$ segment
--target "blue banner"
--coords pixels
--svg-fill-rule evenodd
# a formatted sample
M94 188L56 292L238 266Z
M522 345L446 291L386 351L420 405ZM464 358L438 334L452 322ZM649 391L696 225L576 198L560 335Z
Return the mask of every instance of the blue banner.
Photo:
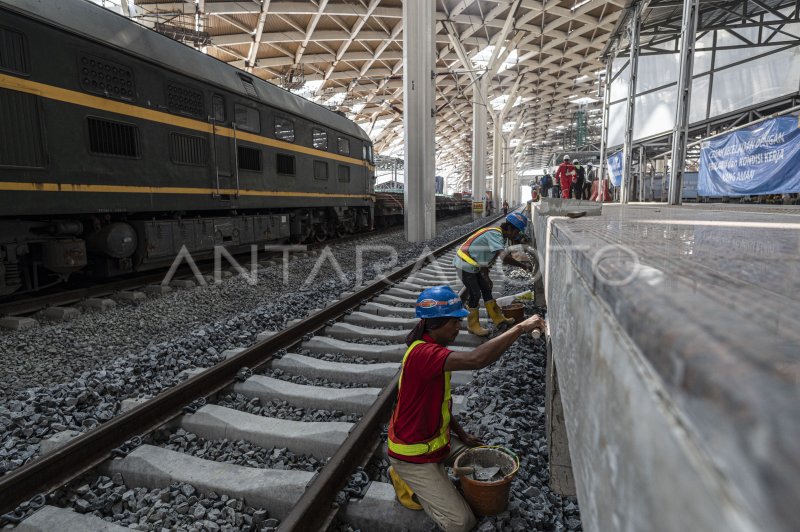
M775 194L800 192L800 133L798 117L785 116L763 122L750 127L714 138L702 143L701 148L698 187L698 193L702 196L729 196Z
M621 186L624 163L624 156L622 150L607 158L607 168L611 184L617 187Z

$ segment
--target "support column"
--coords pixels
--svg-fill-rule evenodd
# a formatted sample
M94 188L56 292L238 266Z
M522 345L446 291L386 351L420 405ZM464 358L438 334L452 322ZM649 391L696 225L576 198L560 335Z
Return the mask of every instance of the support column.
M509 183L511 200L509 200L509 204L518 205L521 201L521 193L518 181L517 176L516 168L512 161L509 168L510 176Z
M482 97L486 95L488 88L488 81L485 77L478 82L474 84L473 105L473 133L472 156L472 181L473 219L485 216L485 188L486 164L487 118L487 110ZM477 210L480 203L481 209Z
M693 59L697 26L697 17L699 6L699 0L684 0L680 46L680 61L675 128L673 132L668 199L669 205L680 205L682 201L682 187L688 131L689 114L691 98L691 89L693 66Z
M502 133L503 117L501 113L496 113L494 122L493 133L493 184L492 189L493 201L496 211L502 209L502 202L506 194L503 179L504 175L503 168L503 135Z
M508 183L508 152L506 143L507 139L505 135L503 135L501 130L500 138L500 150L499 148L500 155L499 159L502 190L500 201L501 206L503 201L512 202L509 193L510 189Z
M505 178L504 180L505 198L508 202L510 206L516 204L516 194L514 184L516 178L512 155L509 148L510 138L506 138L503 152L504 156L503 161L504 174Z
M645 195L645 183L646 161L646 157L645 148L643 145L639 147L639 162L638 199L639 202L643 202Z
M605 85L603 95L602 120L602 126L600 156L599 166L597 174L598 185L597 186L597 196L596 201L603 202L605 196L604 191L606 187L607 171L607 146L609 119L610 95L612 67L614 56L606 57L606 66Z
M638 70L640 22L640 3L633 6L633 13L630 21L629 30L630 53L629 66L629 74L630 78L626 111L626 126L623 153L623 173L620 192L620 203L624 204L628 203L632 184L633 151L632 151L635 110L635 100Z
M428 0L406 0L403 4L404 109L405 180L404 187L405 211L405 231L408 242L418 242L435 237L435 192L434 79L433 75L435 43L434 39L435 5Z

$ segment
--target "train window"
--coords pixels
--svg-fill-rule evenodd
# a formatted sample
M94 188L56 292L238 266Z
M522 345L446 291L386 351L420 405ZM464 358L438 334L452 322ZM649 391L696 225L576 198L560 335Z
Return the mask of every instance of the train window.
M239 104L234 104L234 110L236 126L240 129L251 132L258 133L260 132L260 116L257 109Z
M225 113L224 98L220 95L215 94L212 98L212 114L213 118L216 123L225 123Z
M141 153L138 127L134 125L92 117L88 117L89 146L91 152L95 154L108 155L131 158L139 158Z
M27 47L27 40L25 35L19 32L0 27L0 70L21 74L29 74L29 69Z
M245 91L250 97L257 98L258 94L254 85L252 78L246 76L240 75L240 78L243 84Z
M364 145L362 147L362 160L368 161L368 152L367 147L368 146Z
M350 182L350 167L345 165L338 165L338 182Z
M350 155L350 144L349 139L338 137L338 150L340 154L345 155Z
M242 170L261 171L262 165L261 150L244 146L237 146L237 154L238 168Z
M312 131L312 139L313 147L317 149L324 150L328 150L328 136L326 131L321 129L313 128Z
M207 164L208 160L208 144L205 138L196 136L177 133L170 133L170 155L171 159L174 163L181 164L203 166Z
M204 109L203 96L201 91L171 81L167 81L167 106L170 111L176 113L185 114L197 117L202 117Z
M82 55L79 60L80 82L83 89L88 92L102 95L106 97L127 100L134 100L135 89L133 71L129 68L108 60L89 55Z
M296 157L280 153L276 155L276 170L278 174L295 175L295 158Z
M285 118L277 117L276 116L274 125L275 139L282 140L288 142L295 142L295 136L294 121Z
M324 161L315 160L313 168L314 178L318 180L328 180L328 163Z
M367 159L370 164L374 164L374 157L373 148L371 144L367 146L368 153L368 157Z

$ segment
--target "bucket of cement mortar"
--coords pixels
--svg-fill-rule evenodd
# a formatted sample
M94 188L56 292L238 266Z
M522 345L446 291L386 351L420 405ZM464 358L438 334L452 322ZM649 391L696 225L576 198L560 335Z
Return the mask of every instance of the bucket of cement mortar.
M501 447L475 447L467 450L455 459L454 468L471 468L473 472L460 478L461 485L465 498L472 509L477 515L487 516L501 513L507 509L511 484L517 473L519 466L519 459L510 451ZM491 474L488 479L484 473Z
M506 318L513 318L515 324L521 323L524 319L524 305L521 303L513 303L502 307L502 311Z

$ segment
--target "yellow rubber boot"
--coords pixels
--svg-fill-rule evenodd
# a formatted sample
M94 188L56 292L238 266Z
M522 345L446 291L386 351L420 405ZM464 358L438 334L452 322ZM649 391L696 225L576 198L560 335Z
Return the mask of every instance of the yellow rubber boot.
M423 508L419 503L410 487L397 473L391 465L388 469L388 473L396 493L397 499L403 506L412 510L422 510Z
M489 335L489 331L481 327L479 319L479 308L468 308L469 313L467 318L468 326L468 331L473 334L477 336L484 337Z
M495 326L499 326L503 324L510 325L514 324L514 318L506 318L497 304L496 300L489 300L486 304L487 313Z

